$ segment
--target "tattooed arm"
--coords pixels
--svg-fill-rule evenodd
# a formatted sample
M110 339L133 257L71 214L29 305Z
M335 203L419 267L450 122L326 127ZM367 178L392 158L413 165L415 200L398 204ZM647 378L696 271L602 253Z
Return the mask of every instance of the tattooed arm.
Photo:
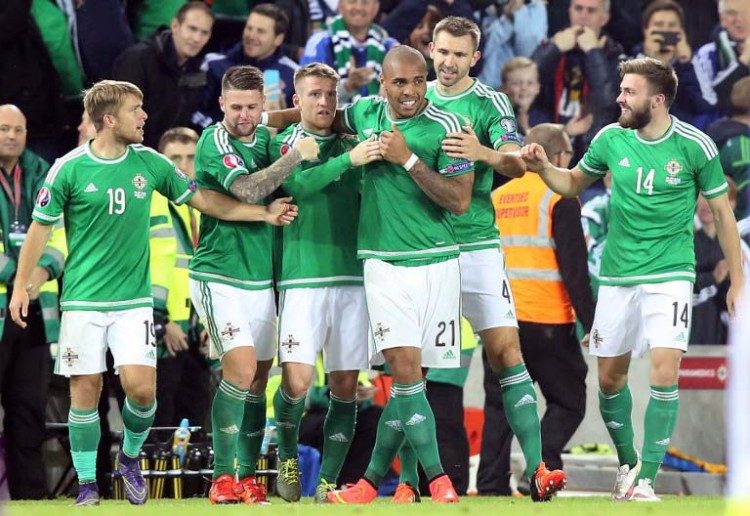
M418 160L408 172L423 192L436 204L456 215L460 215L466 212L470 206L474 177L474 172L467 173L456 176L445 177L430 168L423 161Z
M230 190L237 198L246 203L253 204L258 202L266 197L276 190L295 168L303 161L309 161L317 158L319 148L315 138L307 137L299 140L290 151L268 167L256 173L240 175L231 183Z

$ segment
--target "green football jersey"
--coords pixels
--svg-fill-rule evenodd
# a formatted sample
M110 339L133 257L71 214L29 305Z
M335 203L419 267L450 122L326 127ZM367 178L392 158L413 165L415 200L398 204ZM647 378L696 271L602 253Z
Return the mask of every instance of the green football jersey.
M430 200L403 167L383 160L370 163L365 168L358 236L358 257L400 262L405 265L419 264L410 261L432 259L445 259L458 256L459 250L450 213ZM440 148L446 133L461 131L461 121L457 116L437 108L429 102L420 113L409 119L392 119L387 99L377 97L365 97L345 109L343 121L347 130L356 133L362 140L392 128L395 123L403 134L410 149L431 169L445 176L456 176L474 171L473 162L451 158Z
M600 280L601 285L631 285L679 280L695 281L695 266L693 222L698 192L708 198L717 197L728 190L716 147L712 140L693 126L673 117L669 130L657 140L644 140L636 131L622 128L619 124L611 124L600 131L577 166L586 173L598 177L603 177L609 169L612 173L612 192L610 206L610 225L601 265Z
M588 255L588 268L591 279L591 283L595 300L597 297L602 256L605 246L609 226L610 214L610 202L611 194L607 192L591 199L582 206L581 211L581 218L584 234L586 239Z
M220 220L204 214L201 218L198 246L190 262L190 278L202 281L221 283L249 290L271 288L273 276L272 269L273 228L264 222L237 222ZM229 134L222 123L218 122L204 130L197 145L195 163L197 183L200 187L233 196L229 188L239 175L254 173L270 164L268 153L270 134L265 126L257 126L252 142L243 142Z
M473 85L464 92L454 95L444 95L439 93L436 80L429 84L426 96L437 107L458 115L463 125L471 125L482 145L496 150L506 143L524 144L517 132L517 123L511 103L507 95L496 91L475 79ZM494 210L491 199L494 169L483 162L476 162L475 167L475 178L470 208L461 216L453 216L456 233L461 251L465 251L499 247L500 243Z
M69 254L66 261L61 310L111 311L153 306L149 266L149 239L151 198L154 189L178 204L188 201L196 190L195 183L177 169L171 161L156 151L141 145L128 145L124 154L115 159L106 159L93 155L89 141L56 161L38 195L33 217L38 222L49 225L64 217Z
M299 215L291 224L282 228L283 240L282 266L277 283L278 289L358 285L363 285L362 262L356 257L362 167L352 167L348 152L354 145L354 139L338 135L320 136L306 132L298 123L276 136L270 145L270 156L274 161L291 149L299 139L309 136L315 137L319 145L319 158L315 161L306 161L296 168L281 186L288 195L292 196L299 209Z

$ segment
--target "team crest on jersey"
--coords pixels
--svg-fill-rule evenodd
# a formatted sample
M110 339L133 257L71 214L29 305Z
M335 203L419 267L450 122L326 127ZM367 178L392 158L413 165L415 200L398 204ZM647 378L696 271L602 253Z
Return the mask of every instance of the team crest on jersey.
M44 187L39 191L36 202L37 206L44 208L48 205L51 200L51 193L48 188Z
M242 160L238 155L234 154L228 154L223 157L223 163L227 168L231 169L240 168L244 167L244 164Z
M676 185L681 183L681 178L676 177L683 169L682 165L675 159L671 159L664 167L669 176L666 178L666 182L671 185Z
M139 199L146 199L147 193L143 189L148 185L148 181L139 173L134 178L131 183L138 189L134 193L135 197Z
M504 117L498 122L504 130L509 133L513 133L517 132L517 123L515 119L508 117Z

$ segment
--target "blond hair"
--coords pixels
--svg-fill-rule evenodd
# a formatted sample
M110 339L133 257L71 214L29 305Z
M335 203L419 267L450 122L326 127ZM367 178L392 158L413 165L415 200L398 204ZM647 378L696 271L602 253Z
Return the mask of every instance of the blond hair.
M322 63L310 63L296 70L294 76L294 82L295 90L297 90L299 82L306 77L315 77L332 80L337 83L339 79L338 73L330 66Z
M538 78L538 67L535 62L527 57L519 56L506 61L501 71L501 80L503 84L507 82L508 75L518 70L528 68L533 68L536 72Z
M123 104L128 96L134 96L141 101L143 100L143 95L140 89L132 83L124 81L102 80L93 85L92 87L84 91L84 107L98 133L103 127L103 115L116 113Z

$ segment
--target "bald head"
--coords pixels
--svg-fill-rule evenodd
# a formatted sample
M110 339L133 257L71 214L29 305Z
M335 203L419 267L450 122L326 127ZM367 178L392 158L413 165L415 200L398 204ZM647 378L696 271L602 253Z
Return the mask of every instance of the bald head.
M0 164L7 172L9 168L13 167L24 150L26 145L26 118L22 112L17 106L10 104L0 105Z
M384 75L390 75L394 72L394 68L400 67L405 65L417 67L420 66L424 69L426 74L427 66L426 61L421 52L407 45L400 45L392 48L387 53L384 59L382 67Z
M536 143L543 147L551 162L556 166L567 167L572 156L572 146L569 137L561 124L543 123L535 126L529 130L524 140L525 144Z

